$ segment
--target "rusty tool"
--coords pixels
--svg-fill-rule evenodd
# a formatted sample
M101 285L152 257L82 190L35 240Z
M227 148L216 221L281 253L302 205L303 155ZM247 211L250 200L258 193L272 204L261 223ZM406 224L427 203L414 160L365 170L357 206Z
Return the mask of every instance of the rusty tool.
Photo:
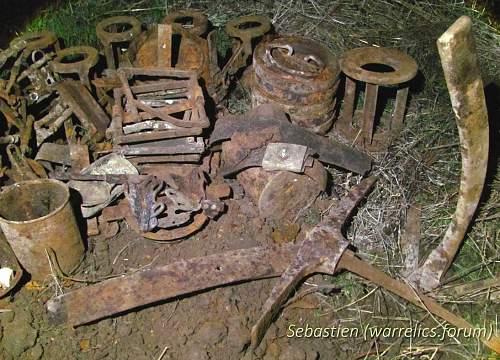
M393 279L370 264L358 259L352 251L346 250L347 242L341 235L343 223L373 185L375 179L369 177L355 187L348 196L329 212L328 218L312 229L302 244L287 244L280 246L264 246L238 250L185 260L112 279L67 293L50 300L46 305L50 321L56 324L65 323L76 326L152 303L233 283L280 276L284 273L282 284L288 284L274 291L265 306L265 314L253 329L252 336L254 347L258 345L272 316L279 308L291 288L290 284L296 284L305 276L317 272L330 274L345 269L387 289L397 295L461 328L472 328L470 324L450 312L428 297L420 294L407 284ZM493 336L490 340L482 339L485 344L496 351L500 351L500 339ZM289 264L298 265L297 269Z
M163 182L155 177L151 176L147 176L146 178L139 181L130 180L126 183L125 192L131 211L137 222L139 229L144 232L151 231L158 226L158 221L157 216L161 214L165 209L165 205L157 200L158 193L163 189Z
M401 131L405 114L409 89L409 82L417 75L418 67L414 59L399 50L389 48L373 47L364 47L347 51L340 60L341 69L346 74L345 94L342 114L335 126L336 131L343 137L362 148L372 151L384 150L390 145L395 136ZM390 88L396 89L393 109L392 113L388 113L387 106L381 107L383 97L385 102L394 98L387 93ZM361 89L364 82L364 103L362 110L357 110L356 106ZM381 93L385 90L385 96Z
M472 23L470 17L462 16L438 39L437 44L459 132L461 146L462 166L459 195L455 212L442 241L429 255L422 266L411 275L410 279L424 289L430 290L438 286L442 277L450 266L462 242L479 202L485 179L488 159L489 137L488 116L480 70L477 60L475 45L472 33Z

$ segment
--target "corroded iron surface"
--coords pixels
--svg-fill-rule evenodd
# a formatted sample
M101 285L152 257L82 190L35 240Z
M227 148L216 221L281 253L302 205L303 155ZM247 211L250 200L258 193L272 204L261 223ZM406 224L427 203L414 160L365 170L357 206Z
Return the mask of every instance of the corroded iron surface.
M275 103L282 107L290 116L292 122L314 132L323 134L329 129L333 121L337 87L340 71L337 60L328 49L310 39L289 36L263 42L257 46L253 55L252 102L255 105L266 103Z

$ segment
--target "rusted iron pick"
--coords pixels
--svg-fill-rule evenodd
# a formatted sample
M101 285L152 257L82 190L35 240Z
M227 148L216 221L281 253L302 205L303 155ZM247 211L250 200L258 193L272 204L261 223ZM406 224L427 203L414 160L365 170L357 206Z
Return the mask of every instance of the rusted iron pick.
M293 262L282 274L279 282L273 289L270 296L263 306L263 313L252 329L251 333L252 347L256 348L260 343L274 317L296 286L307 276L320 271L331 274L335 273L337 265L349 243L342 234L342 227L352 212L372 187L376 180L373 176L364 180L352 189L348 195L342 199L336 207L332 207L322 221L309 232L301 245Z

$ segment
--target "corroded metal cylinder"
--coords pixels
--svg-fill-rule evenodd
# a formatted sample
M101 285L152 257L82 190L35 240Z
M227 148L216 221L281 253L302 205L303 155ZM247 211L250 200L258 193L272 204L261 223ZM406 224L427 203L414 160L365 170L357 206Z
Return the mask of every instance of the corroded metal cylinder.
M323 134L331 127L333 120L340 69L337 60L327 48L312 40L293 36L288 36L260 43L255 49L253 57L253 74L251 82L252 102L254 106L265 103L275 103L279 105L289 114L291 121L316 133Z
M6 188L0 193L0 226L5 235L7 240L22 266L29 272L34 280L44 280L54 271L58 268L65 273L69 273L77 267L84 252L84 247L76 220L69 200L70 196L68 187L58 180L40 179L21 182ZM52 270L49 258L57 264L52 263Z

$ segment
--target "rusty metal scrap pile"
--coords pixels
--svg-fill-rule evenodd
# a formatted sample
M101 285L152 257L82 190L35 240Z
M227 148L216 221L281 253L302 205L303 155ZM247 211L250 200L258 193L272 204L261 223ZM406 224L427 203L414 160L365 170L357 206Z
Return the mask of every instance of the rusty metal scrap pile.
M185 238L225 212L225 198L247 195L258 209L260 215L276 228L293 223L327 186L326 164L361 175L369 174L372 164L371 152L386 151L403 127L411 81L419 71L415 60L396 49L369 47L350 50L338 57L322 45L310 39L273 33L270 20L263 16L243 16L226 23L226 33L234 40L230 55L216 53L216 33L203 13L191 9L170 13L162 22L145 29L136 18L125 16L106 18L95 26L102 49L82 46L61 49L57 37L49 31L27 34L14 39L0 55L3 76L0 82L0 111L5 119L0 128L0 174L5 185L0 194L0 225L13 251L10 262L15 269L15 284L23 267L36 280L49 276L56 264L62 273L71 273L84 253L75 219L81 216L87 223L87 236L103 235L110 238L118 233L121 219L142 237L162 242ZM460 18L437 42L462 138L463 174L457 211L444 240L419 269L416 262L406 278L415 288L393 279L355 256L342 234L342 225L377 181L371 176L360 181L300 243L240 250L182 261L84 287L50 300L46 306L52 321L79 325L160 300L239 281L281 276L252 331L252 347L258 346L269 324L294 287L306 276L319 272L333 274L342 269L358 274L455 325L469 328L469 324L419 292L435 288L456 254L481 194L487 157L488 133L482 88L474 52L470 18ZM241 115L229 114L225 106L228 92L238 78L251 94L252 109ZM78 217L70 211L68 187L79 196ZM498 339L483 339L486 345L498 350Z

